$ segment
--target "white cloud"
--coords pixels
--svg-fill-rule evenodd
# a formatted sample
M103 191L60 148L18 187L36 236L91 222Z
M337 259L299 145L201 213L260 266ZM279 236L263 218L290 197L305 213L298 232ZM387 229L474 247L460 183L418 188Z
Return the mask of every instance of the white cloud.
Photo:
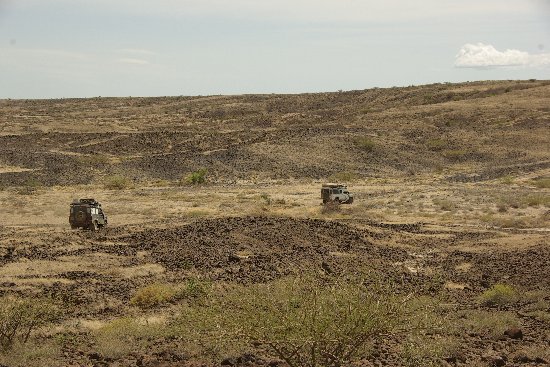
M155 52L145 49L123 48L125 49L118 49L117 52L120 53L125 54L144 55L155 55Z
M134 58L120 58L116 60L120 63L121 63L133 65L147 65L150 63L146 60Z
M461 48L456 56L455 66L462 68L483 68L502 67L525 66L550 66L550 53L530 54L528 52L512 49L508 49L504 51L497 50L494 46L481 43L475 44L466 44Z

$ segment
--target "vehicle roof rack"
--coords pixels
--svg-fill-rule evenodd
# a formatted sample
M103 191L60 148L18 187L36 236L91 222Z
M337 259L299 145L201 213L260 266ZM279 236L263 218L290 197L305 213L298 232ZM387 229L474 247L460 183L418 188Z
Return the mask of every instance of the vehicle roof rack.
M332 188L347 188L347 186L342 184L332 183L326 183L321 185L323 186L321 187Z
M77 201L73 201L73 204L86 204L94 206L98 206L99 204L95 199L91 198L83 198L85 199L80 199Z

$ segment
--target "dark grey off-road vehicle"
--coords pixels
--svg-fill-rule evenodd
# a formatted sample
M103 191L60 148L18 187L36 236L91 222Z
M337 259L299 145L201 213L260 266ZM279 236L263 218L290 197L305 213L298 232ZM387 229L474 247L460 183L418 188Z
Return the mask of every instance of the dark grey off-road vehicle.
M103 211L100 204L94 199L79 199L72 202L70 206L70 211L69 222L72 229L80 228L92 230L97 230L108 225L107 216Z

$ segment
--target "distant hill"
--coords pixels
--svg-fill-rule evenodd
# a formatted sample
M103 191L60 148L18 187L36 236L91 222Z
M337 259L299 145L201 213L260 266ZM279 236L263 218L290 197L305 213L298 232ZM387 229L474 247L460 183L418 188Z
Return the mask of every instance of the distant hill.
M396 177L437 174L448 180L471 181L486 180L518 173L535 172L550 168L550 81L495 81L417 86L328 93L288 95L259 95L184 97L59 99L51 100L0 100L0 186L29 184L52 185L86 184L106 176L121 175L137 181L178 180L184 175L201 167L208 168L210 180L230 183L236 180L305 179Z

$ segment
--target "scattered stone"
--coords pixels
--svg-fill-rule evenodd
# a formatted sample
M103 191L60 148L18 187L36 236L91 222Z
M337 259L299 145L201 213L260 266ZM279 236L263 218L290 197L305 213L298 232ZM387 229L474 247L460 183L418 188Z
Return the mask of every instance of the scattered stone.
M331 274L333 272L330 266L327 262L323 261L321 265L322 269L328 274Z
M531 360L525 353L521 352L520 352L514 356L512 360L516 363L527 363L531 362Z
M500 356L493 354L485 354L482 356L482 360L487 363L487 367L501 367L505 365L506 363L506 359L501 356Z
M517 328L510 328L504 332L504 336L505 335L512 339L523 339L523 334L521 329Z
M451 357L445 357L444 360L450 364L456 364L457 360L458 359L454 356L449 356Z
M92 352L88 354L88 358L91 360L96 360L96 361L101 359L101 355L99 353L95 352Z

